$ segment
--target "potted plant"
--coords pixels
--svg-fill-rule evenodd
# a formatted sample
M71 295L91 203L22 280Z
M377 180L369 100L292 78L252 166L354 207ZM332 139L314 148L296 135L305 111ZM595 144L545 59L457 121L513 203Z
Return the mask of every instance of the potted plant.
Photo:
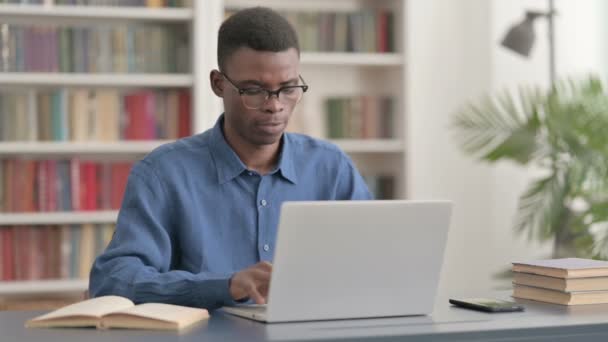
M520 197L514 229L532 239L543 241L554 239L553 257L567 257L608 258L608 96L604 91L601 81L594 76L583 80L570 80L558 82L548 92L536 87L520 88L518 95L507 90L493 97L486 96L478 101L469 103L456 113L452 122L452 128L460 145L464 151L483 161L494 162L501 160L510 160L538 171L540 175L534 179Z

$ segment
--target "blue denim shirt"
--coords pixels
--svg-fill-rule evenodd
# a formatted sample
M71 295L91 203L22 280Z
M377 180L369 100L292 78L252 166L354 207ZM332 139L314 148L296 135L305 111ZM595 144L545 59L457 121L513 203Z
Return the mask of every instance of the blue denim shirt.
M116 295L127 297L137 303L157 302L200 307L211 309L234 303L229 292L229 280L234 273L263 260L272 262L281 203L285 201L371 199L370 192L349 157L332 144L299 134L285 133L282 138L282 149L276 169L263 176L247 168L224 139L222 115L213 128L203 133L161 146L135 165L130 173L114 236L105 252L96 259L90 274L89 292L91 296Z

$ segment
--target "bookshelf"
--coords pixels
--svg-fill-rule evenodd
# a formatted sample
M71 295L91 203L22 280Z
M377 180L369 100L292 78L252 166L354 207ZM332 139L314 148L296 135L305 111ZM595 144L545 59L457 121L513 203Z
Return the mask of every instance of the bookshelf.
M193 112L213 113L211 119L200 116L191 116L191 133L200 132L210 125L221 110L218 101L209 101L205 81L201 79L213 65L207 53L209 46L215 46L214 38L194 39L201 36L201 32L208 29L207 24L216 21L219 28L220 12L209 12L206 5L178 8L116 7L55 5L47 0L44 5L0 4L0 23L19 27L40 26L93 28L111 25L166 25L170 27L180 27L189 33L188 49L189 59L198 61L188 72L94 72L47 72L0 69L0 92L25 91L33 90L40 92L64 89L68 92L75 89L102 90L110 89L127 92L189 89ZM33 238L35 242L27 245L27 250L35 250L47 236L47 231L61 231L77 229L83 232L77 234L81 248L76 254L72 240L71 252L82 257L84 236L95 245L85 251L88 261L98 253L100 232L107 241L110 225L115 222L118 214L117 210L98 209L86 211L25 212L0 212L0 230L5 238L10 233L12 239L17 239L17 235ZM116 161L135 160L170 140L86 141L0 141L0 159L68 160L72 158L102 162L106 160ZM28 257L37 258L35 267L31 265L25 267L26 278L0 282L0 297L31 295L40 296L62 296L68 294L81 294L88 287L88 280L83 277L83 269L89 268L75 260L68 260L68 277L64 278L65 270L61 277L44 275L47 262L30 253ZM19 259L21 251L26 248L15 248L15 259ZM35 279L30 278L32 272L37 274Z
M7 142L0 145L0 155L57 156L68 156L72 155L87 156L93 156L97 157L107 155L143 155L163 144L170 142L170 140L157 140L153 141L104 142ZM330 140L347 153L399 153L403 151L403 145L402 141L394 139L371 139L364 141L353 139L341 139L339 140Z
M48 73L24 72L22 73L0 73L0 83L4 86L46 86L69 87L114 87L112 88L125 87L167 88L174 87L191 87L194 83L192 75L130 74L126 75L116 74L64 74Z
M398 154L404 152L404 147L402 141L398 140L382 139L370 139L363 141L360 139L342 139L338 140L329 140L339 146L341 149L347 153L383 153Z
M74 25L101 25L109 23L164 24L185 26L190 32L189 51L190 60L194 61L188 73L63 73L41 72L0 72L0 90L29 88L42 89L64 88L115 89L125 90L138 89L189 89L191 93L192 109L192 133L202 132L212 126L222 109L222 104L212 93L208 83L208 73L216 64L217 30L225 16L225 11L260 5L270 7L280 11L350 13L362 10L389 10L394 18L393 39L395 48L389 52L301 51L301 72L311 88L294 113L289 130L308 134L321 138L327 138L327 125L324 110L327 99L332 97L373 95L394 97L394 136L387 138L374 137L363 139L330 139L351 156L364 175L389 175L394 177L394 193L396 198L406 198L406 128L406 62L404 57L406 0L221 0L193 1L191 8L153 8L81 6L54 5L47 0L45 5L16 5L0 4L0 21L10 23L32 23ZM0 141L0 159L17 157L39 159L79 158L97 160L135 160L168 140L124 141ZM21 227L36 226L114 223L117 216L115 209L71 212L36 212L0 213L0 226ZM84 279L0 281L0 296L13 294L82 292L88 284Z
M84 211L62 212L47 212L43 213L39 212L33 213L0 213L0 225L5 226L36 225L63 225L87 223L95 224L98 223L111 223L115 222L119 211L113 210L104 210L91 212Z
M54 156L69 156L73 155L84 156L94 156L121 155L132 156L143 155L161 145L171 140L155 140L152 141L102 142L7 142L0 144L0 155Z
M192 8L148 8L90 6L52 5L8 4L1 4L0 13L4 20L11 22L26 20L52 20L64 22L69 21L97 20L128 21L136 20L141 21L164 22L183 22L188 23L194 19L194 12Z
M82 294L88 287L88 280L46 280L44 281L22 281L0 282L0 296L42 295L46 296L62 294L74 294L72 293Z
M301 63L306 66L342 66L346 65L364 67L401 67L404 62L401 54L393 53L346 53L334 52L330 53L304 52L301 55Z

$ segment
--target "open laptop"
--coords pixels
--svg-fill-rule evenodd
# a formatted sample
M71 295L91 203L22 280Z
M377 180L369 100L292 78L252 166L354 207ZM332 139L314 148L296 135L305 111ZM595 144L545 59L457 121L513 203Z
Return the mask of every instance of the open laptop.
M451 201L417 201L391 200L387 201L337 201L285 202L282 206L267 305L245 305L221 308L228 313L268 323L319 320L382 317L431 314L434 305L447 237L451 211Z

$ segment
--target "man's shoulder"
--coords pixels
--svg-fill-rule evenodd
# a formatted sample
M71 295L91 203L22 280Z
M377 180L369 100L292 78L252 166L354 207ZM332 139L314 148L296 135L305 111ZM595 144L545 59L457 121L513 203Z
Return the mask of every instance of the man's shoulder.
M346 154L336 145L328 141L312 137L304 134L292 133L286 133L290 142L292 145L294 150L308 155L312 154L327 155L325 156L340 158Z
M182 162L186 160L190 160L197 155L200 155L206 153L208 146L208 132L198 134L180 139L159 146L152 151L143 158L142 162L154 166L158 166L170 164L177 162Z

